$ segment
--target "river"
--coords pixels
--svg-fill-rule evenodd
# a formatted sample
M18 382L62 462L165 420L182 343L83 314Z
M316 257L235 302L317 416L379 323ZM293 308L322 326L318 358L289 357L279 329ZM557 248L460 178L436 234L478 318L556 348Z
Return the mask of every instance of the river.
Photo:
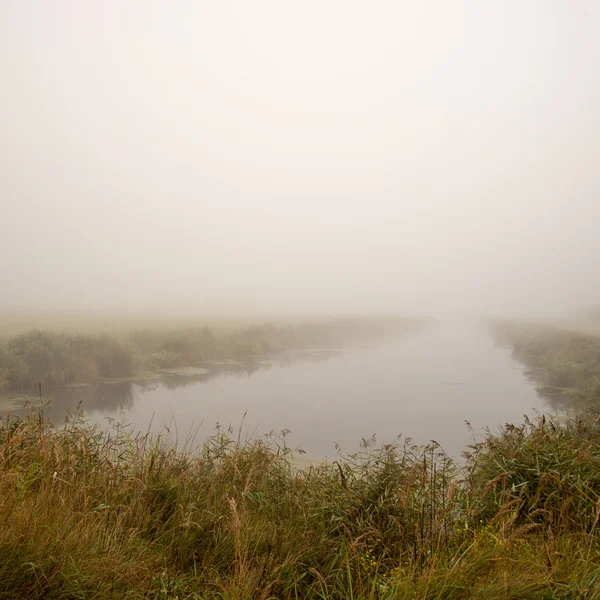
M233 427L236 432L242 426L242 437L289 429L287 445L301 447L314 459L335 456L335 443L346 451L354 451L363 439L376 435L378 443L390 442L400 435L411 437L417 444L436 440L450 455L455 455L486 427L493 429L506 422L521 422L524 414L550 410L508 348L498 347L481 323L455 319L379 346L347 350L332 354L318 352L282 357L253 369L230 368L191 377L171 376L148 382L119 382L55 389L48 394L52 405L44 410L54 422L59 424L67 410L80 403L89 420L100 423L111 417L132 425L135 429L159 431L165 427L182 443L194 432L197 441L214 431L217 424ZM469 431L465 421L469 421L474 431Z

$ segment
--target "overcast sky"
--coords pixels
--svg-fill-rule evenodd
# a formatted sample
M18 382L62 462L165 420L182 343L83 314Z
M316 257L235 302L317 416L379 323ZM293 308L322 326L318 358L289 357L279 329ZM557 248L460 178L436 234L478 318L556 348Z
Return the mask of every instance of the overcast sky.
M600 301L600 3L595 0L362 0L46 1L4 0L0 4L0 178L1 184L0 307L19 307L263 313L435 312L441 309L502 312L559 310Z

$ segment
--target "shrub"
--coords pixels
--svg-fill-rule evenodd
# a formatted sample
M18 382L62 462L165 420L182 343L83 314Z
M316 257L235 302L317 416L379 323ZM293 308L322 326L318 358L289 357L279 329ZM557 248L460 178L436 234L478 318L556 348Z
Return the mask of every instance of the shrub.
M34 387L39 382L46 385L58 385L92 380L99 375L109 377L128 376L132 374L134 361L131 350L115 339L105 335L101 336L77 334L72 335L35 330L12 337L8 342L5 361L8 365L5 369L9 385L14 388Z

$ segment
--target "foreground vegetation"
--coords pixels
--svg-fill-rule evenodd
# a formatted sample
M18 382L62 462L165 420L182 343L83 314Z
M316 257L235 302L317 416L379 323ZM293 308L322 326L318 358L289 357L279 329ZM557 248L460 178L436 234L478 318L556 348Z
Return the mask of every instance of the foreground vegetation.
M301 468L282 438L267 438L240 445L229 432L220 430L198 450L176 449L160 438L133 436L119 426L104 433L76 419L56 430L36 416L4 427L0 437L0 598L153 598L203 599L336 598L342 599L441 598L595 598L600 596L600 470L600 424L595 420L554 423L543 420L508 427L471 447L463 465L456 464L435 446L413 447L409 442L377 448L366 442L359 454L340 456L338 462Z
M167 437L135 434L116 422L108 432L87 424L78 416L56 429L39 412L20 422L5 418L0 437L0 598L157 599L354 599L358 600L500 598L600 598L600 417L589 412L572 419L550 420L544 417L518 425L509 424L470 446L460 462L450 459L437 445L413 446L409 439L378 447L373 440L364 442L358 454L341 454L333 464L308 464L286 445L285 433L243 443L229 430L220 429L200 447L172 444ZM590 393L597 380L600 344L596 338L551 328L503 323L496 331L548 386L579 398L581 407L594 407ZM128 344L138 344L137 361L173 336L139 332L128 337ZM83 336L79 356L114 342L115 338ZM204 341L223 349L224 341L199 330L183 339ZM169 345L179 356L188 346ZM99 356L119 356L113 351Z
M581 323L577 323L577 329L569 328L568 322L559 326L543 323L497 322L492 325L497 338L511 346L515 357L530 368L532 374L541 385L541 391L563 408L566 406L575 410L600 414L600 334L587 332Z
M70 333L35 329L12 335L0 348L0 391L33 389L41 382L44 386L89 382L101 378L130 377L140 371L156 372L162 369L205 365L211 361L225 360L248 361L265 355L307 348L337 347L357 342L363 342L406 333L424 326L428 321L421 319L337 319L301 324L276 326L268 324L215 334L209 327L192 327L173 330L164 329L156 330L147 329L120 333Z

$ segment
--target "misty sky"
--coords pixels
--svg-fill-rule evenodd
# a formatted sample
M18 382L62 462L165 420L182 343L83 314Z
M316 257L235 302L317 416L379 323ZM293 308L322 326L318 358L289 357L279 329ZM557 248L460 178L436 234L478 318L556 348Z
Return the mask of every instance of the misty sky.
M0 162L2 233L0 237L0 306L249 313L428 313L441 309L505 312L558 310L600 302L600 4L595 0L461 0L365 1L339 0L53 1L3 0L0 4Z

